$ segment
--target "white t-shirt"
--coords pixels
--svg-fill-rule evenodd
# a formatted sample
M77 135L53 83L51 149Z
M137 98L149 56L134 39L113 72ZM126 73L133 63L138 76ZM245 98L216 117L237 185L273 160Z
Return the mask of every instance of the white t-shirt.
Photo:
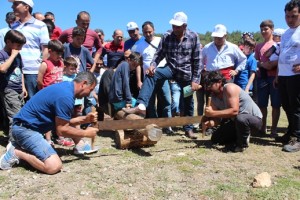
M278 75L281 76L292 76L300 73L295 73L292 71L293 65L298 64L300 64L300 26L296 27L298 28L293 29L291 28L285 31L285 33L281 36L280 51L278 63L278 70L279 68Z
M149 68L152 60L157 49L152 46L158 47L161 39L160 37L154 37L154 38L151 42L152 45L151 45L147 42L146 41L144 37L141 38L141 39L137 41L133 47L131 49L132 52L136 52L140 53L143 57L143 63L144 75L147 69ZM158 67L164 66L166 64L166 60L164 59L159 63Z

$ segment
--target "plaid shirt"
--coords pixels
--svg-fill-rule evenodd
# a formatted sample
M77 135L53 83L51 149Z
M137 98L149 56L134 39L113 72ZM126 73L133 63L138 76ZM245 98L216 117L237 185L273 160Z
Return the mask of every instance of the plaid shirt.
M167 63L166 65L170 67L174 75L174 79L180 81L191 81L200 84L200 71L201 73L200 64L200 40L197 33L191 31L187 29L183 37L182 41L178 41L176 37L172 31L168 31L162 38L157 50L152 60L151 66L152 65L156 67L159 62L165 58L166 58Z

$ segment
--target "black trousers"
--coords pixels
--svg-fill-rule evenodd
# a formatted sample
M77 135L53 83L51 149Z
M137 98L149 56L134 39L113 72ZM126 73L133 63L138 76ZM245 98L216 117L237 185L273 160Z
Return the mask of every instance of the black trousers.
M278 88L280 93L282 105L283 108L286 113L288 121L288 130L287 134L291 135L289 136L297 137L298 141L300 141L300 75L295 75L293 76L279 76L278 79Z
M212 135L211 140L213 144L227 145L228 144L235 144L238 146L244 147L248 147L248 144L247 139L250 135L252 133L256 132L261 129L262 123L262 119L259 118L255 116L248 114L238 114L235 119L226 119L222 120L221 125L215 129Z

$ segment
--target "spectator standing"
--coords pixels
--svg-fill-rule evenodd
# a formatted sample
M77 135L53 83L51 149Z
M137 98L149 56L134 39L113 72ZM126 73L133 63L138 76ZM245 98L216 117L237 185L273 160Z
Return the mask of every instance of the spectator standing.
M62 32L61 28L55 25L55 29L54 27L53 33L52 33L50 38L51 40L58 39ZM55 24L55 17L54 13L50 12L46 12L45 15L45 19L49 19Z
M194 32L187 29L187 17L185 13L181 12L174 13L174 18L169 21L172 26L172 30L167 32L162 38L158 48L146 73L147 74L141 89L137 100L138 106L133 108L123 109L126 113L132 113L144 115L146 112L146 107L148 106L149 100L156 85L157 81L162 81L168 79L174 79L177 81L181 88L190 85L193 91L199 89L200 77L200 41L197 33ZM184 98L184 116L193 116L194 112L194 105L193 96L191 96ZM193 124L183 126L186 136L194 139L197 137L193 132ZM166 58L166 65L163 67L157 67L160 61Z
M139 33L139 29L137 24L134 22L129 22L127 25L127 31L130 37L129 39L125 41L124 46L124 51L130 50L132 47L141 37Z
M77 26L75 27L79 28L83 28L85 31L85 37L82 45L88 49L91 55L92 55L93 51L93 47L95 47L96 51L94 58L94 64L98 60L102 52L102 46L99 38L97 34L94 30L89 29L90 21L91 18L89 13L85 11L82 11L78 13L76 21ZM64 31L63 31L59 38L59 40L63 43L71 43L73 38L72 37L72 33L74 28L70 28ZM92 72L93 72L95 65L91 65L93 66L87 66L88 69L89 67Z
M163 80L165 81L158 82L150 99L147 109L147 113L146 117L152 118L161 117L172 117L171 112L171 105L170 86L168 80ZM143 72L145 72L150 66L152 60L155 53L158 48L161 38L153 35L155 30L154 25L151 21L145 21L142 26L143 37L138 40L130 50L138 52L143 56ZM162 130L170 135L172 132L170 128ZM166 63L165 58L159 65L159 67L163 67ZM157 98L157 110L155 107L155 101ZM147 74L143 74L143 76L145 75Z
M284 151L291 152L295 152L300 150L300 58L300 46L298 45L300 42L300 0L290 0L285 6L285 18L286 22L289 27L281 37L279 60L278 61L278 87L281 95L282 104L283 108L286 113L288 121L288 129L287 133L283 137L283 142L289 142L283 148Z
M22 33L18 31L14 30L9 30L6 34L4 40L6 44L4 49L0 50L0 92L1 104L1 109L4 109L4 113L0 114L2 119L1 124L5 127L3 127L5 134L9 134L10 139L11 141L11 128L13 120L13 117L21 108L27 95L27 92L24 83L24 77L22 71L23 65L20 53L19 52L24 44L26 43L26 39Z
M47 59L48 55L48 49L47 45L49 41L49 35L47 27L45 23L41 21L36 19L31 15L34 4L32 0L8 0L13 2L12 6L14 13L20 19L10 27L14 30L17 30L23 33L26 38L26 43L20 52L24 66L23 69L24 76L26 89L28 93L28 98L31 98L37 91L37 76L40 65L42 59Z
M113 36L113 40L112 41L105 44L103 50L102 56L105 57L103 56L107 55L107 67L110 68L115 68L117 63L124 55L124 48L123 33L121 30L117 29L113 32L112 38Z
M272 34L274 27L274 23L270 20L265 20L261 22L260 27L261 33L264 39L264 42L257 44L255 50L255 57L258 61L257 91L258 98L257 99L257 103L261 110L263 115L263 125L260 131L261 134L267 134L267 115L268 111L267 109L269 100L269 96L270 97L272 109L272 116L271 135L277 135L277 126L280 115L280 110L281 104L280 97L278 89L274 87L273 82L275 78L277 69L277 62L270 63L269 57L266 56L266 52L275 44Z
M0 29L0 49L3 49L5 47L5 43L4 38L7 32L11 29L11 25L17 21L19 19L15 16L14 12L8 12L6 15L6 16L5 20L8 26L4 28Z

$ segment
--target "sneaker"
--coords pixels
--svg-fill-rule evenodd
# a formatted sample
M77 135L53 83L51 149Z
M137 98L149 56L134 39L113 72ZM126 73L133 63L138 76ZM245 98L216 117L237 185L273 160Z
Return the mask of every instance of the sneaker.
M73 150L74 150L74 154L77 155L89 154L97 152L100 149L98 148L92 149L91 145L87 142L85 142L84 145L76 145Z
M173 135L174 133L174 132L171 127L167 127L169 128L163 128L162 130L164 134L169 135Z
M11 169L14 164L18 164L19 162L19 158L16 156L14 151L15 149L14 144L13 146L12 142L8 142L10 143L7 146L7 150L5 154L1 156L0 161L0 168L3 170Z
M296 140L298 139L296 138L292 138L289 143L290 144L284 145L283 150L283 151L290 152L296 152L300 150L300 142Z
M244 152L246 149L246 147L244 147L236 146L233 151L234 152L236 153L240 152Z
M75 145L74 141L70 138L59 137L59 139L57 139L57 143L60 145L68 147L71 147Z

